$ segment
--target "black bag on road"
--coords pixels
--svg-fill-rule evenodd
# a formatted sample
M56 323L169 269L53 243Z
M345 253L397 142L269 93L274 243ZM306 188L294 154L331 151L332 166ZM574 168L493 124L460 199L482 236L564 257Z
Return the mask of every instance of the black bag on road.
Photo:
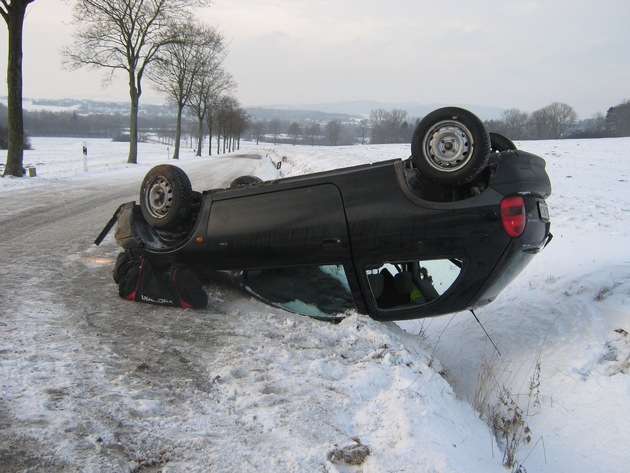
M168 258L150 257L137 250L126 250L118 255L113 272L114 281L118 284L120 297L128 300L184 308L202 308L206 306L208 301L207 295L197 275L188 267L172 263Z

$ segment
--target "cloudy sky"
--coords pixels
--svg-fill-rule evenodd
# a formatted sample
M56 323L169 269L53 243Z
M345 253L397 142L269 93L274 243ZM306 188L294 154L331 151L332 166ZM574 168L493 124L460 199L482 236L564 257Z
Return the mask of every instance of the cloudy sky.
M436 0L215 0L211 7L198 12L204 21L220 30L230 46L226 67L238 83L237 97L243 105L309 104L341 101L374 100L386 103L414 102L424 104L438 103L516 108L530 112L558 100L573 106L583 119L630 98L630 3L626 0L452 0L448 2ZM24 54L24 95L28 98L88 98L127 101L128 93L124 76L103 88L103 72L89 71L68 72L61 68L60 48L71 43L70 3L62 0L35 0L25 23ZM6 27L0 43L0 69L6 70ZM142 100L161 104L161 97L147 89Z

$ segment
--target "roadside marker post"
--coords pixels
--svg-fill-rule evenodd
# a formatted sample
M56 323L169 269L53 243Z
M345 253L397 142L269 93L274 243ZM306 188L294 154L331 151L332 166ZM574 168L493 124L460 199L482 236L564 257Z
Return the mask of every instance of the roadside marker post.
M88 159L87 161L88 155L88 151L86 142L83 142L83 149L82 147L83 155L83 168L84 172L87 172L88 170Z

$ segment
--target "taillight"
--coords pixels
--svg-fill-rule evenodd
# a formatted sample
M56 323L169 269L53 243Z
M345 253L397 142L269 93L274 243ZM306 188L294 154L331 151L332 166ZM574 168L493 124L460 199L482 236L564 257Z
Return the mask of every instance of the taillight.
M524 199L521 197L509 197L502 200L500 206L501 218L504 230L511 237L519 237L524 232L526 224L526 213Z

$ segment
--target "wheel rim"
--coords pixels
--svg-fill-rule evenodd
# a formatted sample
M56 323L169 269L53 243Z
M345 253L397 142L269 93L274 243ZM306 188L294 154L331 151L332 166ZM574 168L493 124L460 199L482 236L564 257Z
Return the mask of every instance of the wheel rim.
M426 134L423 142L423 146L425 158L432 167L443 172L454 172L464 167L471 159L474 149L474 141L471 133L469 129L458 122L452 121L442 121L433 126L430 131Z
M173 188L170 182L162 176L158 176L150 183L146 197L146 208L152 217L159 219L164 218L169 212L172 206L173 198Z

